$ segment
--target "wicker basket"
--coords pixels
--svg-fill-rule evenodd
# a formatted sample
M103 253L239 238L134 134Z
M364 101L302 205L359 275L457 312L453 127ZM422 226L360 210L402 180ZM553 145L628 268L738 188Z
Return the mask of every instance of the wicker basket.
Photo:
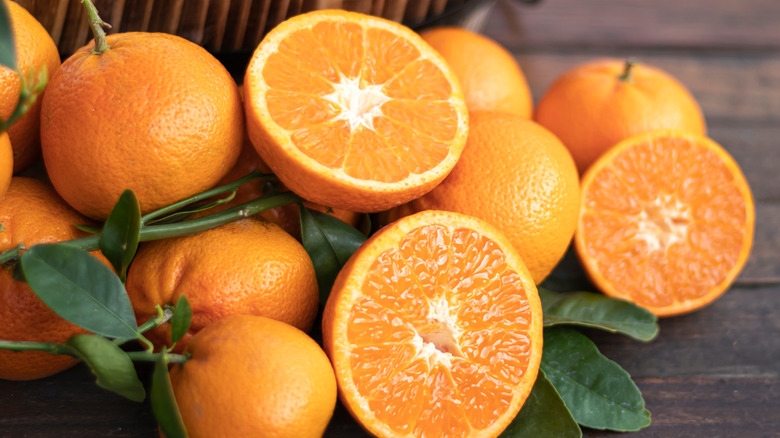
M295 15L313 10L339 8L380 16L417 27L432 23L455 24L478 30L491 4L492 0L93 0L103 19L114 27L107 32L145 31L177 34L205 47L213 52L232 52L253 50L269 30L285 19ZM67 56L88 42L92 38L80 0L16 0L36 17L50 33L63 56Z

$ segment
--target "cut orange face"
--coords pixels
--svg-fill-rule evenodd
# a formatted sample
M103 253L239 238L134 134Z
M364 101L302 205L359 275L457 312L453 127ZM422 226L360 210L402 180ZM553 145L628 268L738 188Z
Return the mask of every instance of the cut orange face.
M371 433L380 437L495 437L511 422L529 394L536 378L542 352L542 310L534 282L518 254L502 234L484 221L457 213L429 210L403 218L379 231L353 255L336 280L323 315L323 340L337 376L342 401L360 423Z
M710 303L726 291L744 266L752 245L754 226L754 203L748 184L736 163L718 144L702 136L676 131L654 131L624 140L601 157L584 175L582 183L583 202L575 242L577 253L593 283L606 294L631 301L660 316L678 315L698 309Z
M328 206L363 212L382 211L419 197L437 185L454 166L465 144L468 117L463 95L455 76L440 56L416 34L402 25L372 16L342 11L316 11L289 19L270 32L255 51L245 75L245 103L249 136L261 156L285 185L305 199Z

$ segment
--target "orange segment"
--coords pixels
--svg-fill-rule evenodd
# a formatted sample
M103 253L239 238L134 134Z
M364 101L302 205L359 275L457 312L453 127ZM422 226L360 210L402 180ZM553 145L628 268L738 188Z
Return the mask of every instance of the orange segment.
M577 252L594 284L606 294L635 302L660 316L669 316L690 312L708 304L724 293L744 266L752 245L754 222L754 203L747 182L734 160L717 144L702 136L676 131L655 131L630 138L620 143L599 159L585 175L582 182L583 199L580 220L575 240Z
M402 219L380 230L354 254L337 278L323 314L323 342L336 371L342 401L368 431L379 437L495 437L510 423L527 397L536 378L542 350L542 312L533 279L514 248L500 232L481 220L456 213L428 210Z
M317 11L297 16L281 24L266 36L252 57L245 76L245 103L249 136L261 157L286 186L304 198L324 205L362 212L381 211L414 199L431 190L452 170L463 149L467 134L468 116L462 92L456 78L442 58L416 34L404 26L372 16L342 11Z

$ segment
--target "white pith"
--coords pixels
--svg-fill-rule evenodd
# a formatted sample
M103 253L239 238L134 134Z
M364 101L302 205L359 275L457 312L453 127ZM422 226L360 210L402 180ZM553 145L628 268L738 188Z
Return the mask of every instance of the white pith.
M661 193L656 199L644 204L640 213L634 217L637 227L637 232L634 238L645 241L650 251L666 251L672 244L686 240L688 233L688 229L692 222L692 216L690 207L680 201L677 197Z
M457 309L450 306L445 297L440 297L435 300L428 300L429 310L427 317L427 324L423 327L417 327L417 332L412 342L415 347L417 357L421 357L427 361L430 369L440 365L450 368L454 357L463 357L459 344L463 331L457 326Z
M340 81L333 84L334 92L323 97L340 107L342 111L333 120L347 120L353 133L359 126L373 131L373 118L383 115L381 108L383 104L391 99L382 92L383 85L360 84L360 78L351 78L341 75Z

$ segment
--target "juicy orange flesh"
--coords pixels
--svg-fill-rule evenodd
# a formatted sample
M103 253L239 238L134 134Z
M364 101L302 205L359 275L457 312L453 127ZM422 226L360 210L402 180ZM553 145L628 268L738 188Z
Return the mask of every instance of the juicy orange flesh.
M608 283L617 285L638 304L656 307L664 307L703 297L723 281L737 262L743 247L746 233L747 206L732 172L715 152L689 139L672 137L662 137L651 141L645 141L620 153L593 178L585 194L585 207L581 223L587 254L596 261L597 267Z
M347 325L352 377L359 395L367 401L371 412L381 421L398 433L416 436L467 436L471 430L487 428L505 413L526 371L532 346L528 333L531 316L531 308L517 272L506 263L502 249L492 240L471 229L460 228L452 230L442 225L427 225L410 232L397 247L383 252L372 265L363 282L361 293L351 310Z
M449 100L453 92L450 82L436 65L424 57L413 44L390 31L352 23L327 20L291 33L279 44L278 51L269 56L263 68L263 76L269 88L265 97L270 116L278 126L289 132L292 143L305 155L326 167L340 170L346 175L357 179L384 182L397 182L432 169L449 154L448 143L455 138L458 128L458 113Z

